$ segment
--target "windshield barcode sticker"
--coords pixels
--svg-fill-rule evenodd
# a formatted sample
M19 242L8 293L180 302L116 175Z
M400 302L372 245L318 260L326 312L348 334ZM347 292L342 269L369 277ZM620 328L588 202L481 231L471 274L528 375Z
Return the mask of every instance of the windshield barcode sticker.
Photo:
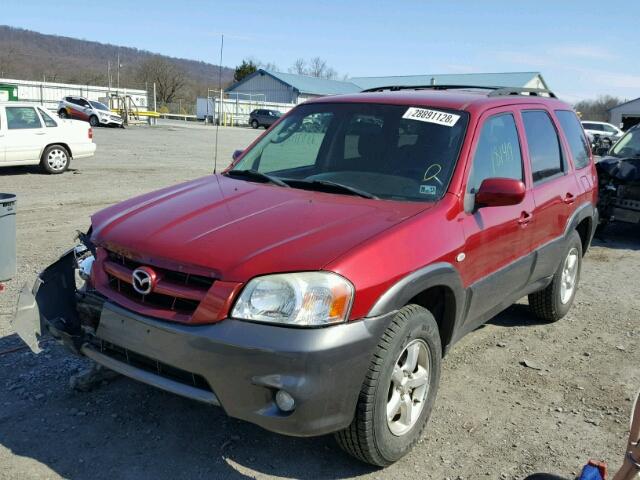
M414 107L410 107L405 113L402 118L438 124L444 126L453 127L460 117L460 115L434 110Z

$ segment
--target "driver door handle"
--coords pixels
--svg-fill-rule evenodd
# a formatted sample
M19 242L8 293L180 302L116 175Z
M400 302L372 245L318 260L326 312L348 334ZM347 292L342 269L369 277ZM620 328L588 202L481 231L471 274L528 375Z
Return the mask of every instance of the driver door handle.
M520 216L518 220L518 224L522 226L525 226L530 223L533 217L534 216L530 213L531 212L523 211Z

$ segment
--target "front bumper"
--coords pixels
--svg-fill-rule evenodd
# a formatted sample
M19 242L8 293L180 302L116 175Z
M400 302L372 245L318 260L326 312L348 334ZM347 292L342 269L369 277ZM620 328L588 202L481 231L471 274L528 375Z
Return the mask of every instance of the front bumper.
M139 315L94 294L75 293L75 307L70 314L69 305L51 307L52 298L70 298L61 281L46 281L46 269L33 292L23 291L15 324L16 330L25 341L33 346L35 336L29 337L29 331L50 332L74 350L113 370L143 382L186 397L222 407L229 416L248 421L275 432L296 436L316 436L343 429L349 425L353 417L361 386L375 348L391 317L387 315L324 328L309 329L281 327L228 319L214 324L191 326L161 321ZM276 392L282 388L294 398L296 406L292 413L279 410L274 400ZM63 312L71 320L56 316L51 309Z
M107 117L99 117L99 121L101 125L105 125L108 126L112 125L117 126L122 126L124 122L123 118L116 119L111 116Z

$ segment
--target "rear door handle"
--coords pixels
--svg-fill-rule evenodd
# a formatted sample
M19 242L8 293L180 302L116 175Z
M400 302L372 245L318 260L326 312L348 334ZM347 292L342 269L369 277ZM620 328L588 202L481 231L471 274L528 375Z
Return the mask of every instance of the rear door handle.
M45 135L45 132L35 132L35 135Z
M524 226L525 226L531 222L533 216L530 212L524 211L523 211L520 216L518 220L518 224Z
M569 193L567 193L563 199L563 202L568 205L574 203L575 201L575 197L573 194Z

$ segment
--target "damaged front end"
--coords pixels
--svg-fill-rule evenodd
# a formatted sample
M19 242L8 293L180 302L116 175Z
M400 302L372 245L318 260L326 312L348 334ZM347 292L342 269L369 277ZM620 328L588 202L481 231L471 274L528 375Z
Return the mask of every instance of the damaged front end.
M606 157L596 163L599 181L599 196L598 207L601 223L605 225L609 222L616 221L631 223L640 223L640 158L628 158Z
M95 255L95 249L87 235L79 234L81 244L67 251L55 262L42 271L31 288L25 285L19 295L17 310L13 322L13 329L34 353L41 353L40 341L48 335L62 343L72 351L79 354L86 335L95 333L104 299L88 288L88 284Z

